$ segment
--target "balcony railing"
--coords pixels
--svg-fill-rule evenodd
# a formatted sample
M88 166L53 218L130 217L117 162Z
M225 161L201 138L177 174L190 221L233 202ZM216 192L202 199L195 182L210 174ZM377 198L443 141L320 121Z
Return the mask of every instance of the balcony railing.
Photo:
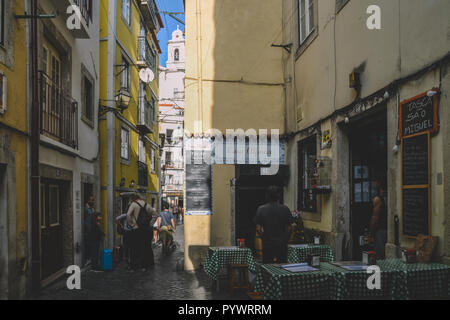
M78 103L57 84L50 79L44 72L39 72L40 86L40 128L41 134L45 135L70 147L76 149L78 148Z
M95 0L74 0L74 3L79 7L82 17L84 18L87 25L88 27L89 25L89 24L92 20L92 12L93 8L92 7L92 2Z
M147 164L144 163L140 161L138 161L138 185L142 187L148 187L148 177L149 173Z
M147 134L153 132L154 120L155 122L154 115L154 108L153 104L145 99L145 97L141 97L139 103L138 123L137 125L143 134Z
M155 74L156 72L156 55L153 50L148 43L146 37L142 36L141 35L138 39L138 48L139 62L142 62L146 64L149 69L150 67Z
M155 3L154 0L138 0L140 5L141 11L144 17L144 18L151 28L155 29L155 30L159 31L160 27L161 27L158 21L157 14L158 11Z

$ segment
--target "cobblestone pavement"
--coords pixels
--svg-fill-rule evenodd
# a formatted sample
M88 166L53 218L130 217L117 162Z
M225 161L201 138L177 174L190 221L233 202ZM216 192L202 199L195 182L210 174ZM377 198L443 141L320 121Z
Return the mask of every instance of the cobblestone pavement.
M66 280L63 279L43 290L39 299L50 300L162 300L230 300L231 298L226 291L217 292L213 289L212 282L203 270L194 272L180 271L179 268L182 264L184 256L183 249L184 230L183 226L179 224L175 238L177 249L169 256L163 256L160 247L154 249L155 263L155 268L145 272L139 270L132 273L127 272L125 263L121 263L111 272L104 272L98 273L90 271L83 272L81 278L81 290L68 290L66 286ZM248 299L244 293L235 295L232 299Z

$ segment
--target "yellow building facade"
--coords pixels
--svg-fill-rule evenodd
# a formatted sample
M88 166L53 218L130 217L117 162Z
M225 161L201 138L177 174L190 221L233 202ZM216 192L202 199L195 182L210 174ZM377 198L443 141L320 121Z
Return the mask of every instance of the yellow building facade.
M157 122L158 108L158 72L160 48L156 37L158 32L163 25L154 1L101 0L100 55L100 128L101 211L108 219L104 219L109 248L114 244L114 218L126 211L130 193L138 191L147 195L147 202L156 208L158 204L159 190L159 134Z
M185 0L186 27L186 74L185 127L188 132L200 136L208 134L210 129L215 129L225 136L227 129L236 130L278 130L280 135L284 135L284 80L281 65L282 49L272 48L271 44L279 44L282 38L282 1L276 0ZM261 196L257 201L264 201L264 192L257 188L273 183L279 177L261 178L258 174L253 181L256 185L248 185L240 166L235 164L215 164L212 169L212 215L191 215L186 207L185 228L185 270L197 269L203 263L208 247L234 245L237 237L242 237L242 226L253 218L247 215L241 221L239 212L251 212L242 207L244 203L235 201L237 193L240 199L249 199L254 196ZM185 202L191 201L187 193ZM273 42L268 44L269 37Z
M24 13L24 1L7 1L1 3L5 6L0 12L1 16L2 34L0 50L0 188L0 299L16 299L25 297L28 265L28 168L27 162L28 130L27 95L27 62L26 21L15 19L15 15L20 15Z

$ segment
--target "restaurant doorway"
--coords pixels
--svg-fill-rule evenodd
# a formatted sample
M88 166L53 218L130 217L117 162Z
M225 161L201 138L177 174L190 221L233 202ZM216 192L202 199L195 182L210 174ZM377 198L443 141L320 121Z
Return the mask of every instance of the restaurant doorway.
M382 111L360 120L352 124L349 137L350 147L350 188L351 206L350 223L352 243L352 260L360 260L362 257L362 248L360 238L368 232L373 208L372 201L377 194L376 179L378 177L386 181L387 173L387 121L385 107Z
M261 166L242 165L244 166L237 166L235 193L235 226L235 239L231 239L234 241L237 239L245 239L245 246L254 251L255 249L256 225L254 221L258 207L267 203L266 194L266 190L271 186L277 186L280 190L281 201L283 202L283 187L286 182L286 175L288 175L288 167L281 165L278 174L273 176L261 176L260 173Z

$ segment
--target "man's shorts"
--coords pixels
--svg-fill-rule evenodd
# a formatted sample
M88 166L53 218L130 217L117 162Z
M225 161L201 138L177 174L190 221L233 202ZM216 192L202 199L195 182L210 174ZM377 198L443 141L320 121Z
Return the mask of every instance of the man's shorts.
M163 241L169 241L173 240L173 232L171 227L167 226L164 226L160 228L160 239Z

